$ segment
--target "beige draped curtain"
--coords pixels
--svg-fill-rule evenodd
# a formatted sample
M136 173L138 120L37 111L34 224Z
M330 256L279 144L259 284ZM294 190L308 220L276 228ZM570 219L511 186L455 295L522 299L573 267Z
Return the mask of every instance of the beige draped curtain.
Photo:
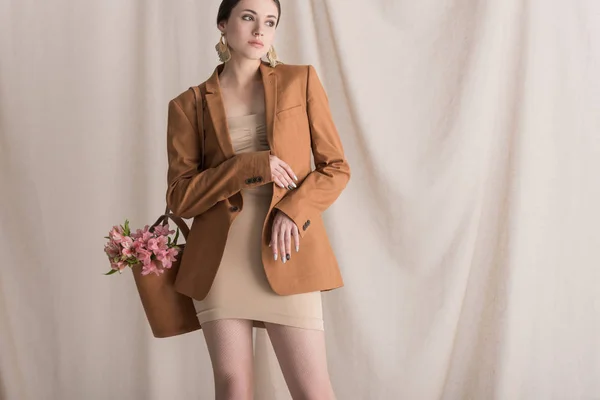
M600 400L600 3L592 0L456 0L426 1L291 0L284 2L276 49L286 63L314 64L325 86L353 174L348 188L324 216L346 282L345 288L323 294L330 371L338 398L356 400L489 400ZM207 78L216 65L216 0L176 1L62 1L0 0L0 397L7 400L210 399L213 395L211 365L201 332L170 339L153 339L130 274L102 276L110 267L101 249L108 229L127 218L136 227L152 222L164 207L166 180L166 124L168 100ZM256 333L256 399L290 399L266 333Z

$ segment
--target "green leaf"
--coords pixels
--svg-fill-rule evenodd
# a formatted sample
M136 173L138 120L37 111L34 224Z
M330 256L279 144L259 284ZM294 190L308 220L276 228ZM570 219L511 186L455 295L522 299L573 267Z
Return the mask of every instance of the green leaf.
M126 236L130 236L131 231L130 233L129 221L127 219L125 222L124 231L124 235Z
M177 244L177 239L178 241L180 231L179 228L177 228L175 238L174 236L173 244L177 245L175 244Z
M111 275L119 271L115 269L111 269L111 271L108 271L110 272L103 274L106 275Z

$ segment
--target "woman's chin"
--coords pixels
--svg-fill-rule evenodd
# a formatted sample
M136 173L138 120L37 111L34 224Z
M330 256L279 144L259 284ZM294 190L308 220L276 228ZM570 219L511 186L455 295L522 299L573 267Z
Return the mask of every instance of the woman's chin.
M249 50L249 51L238 52L239 55L243 58L253 60L259 60L263 58L266 54L266 53L261 50L259 51L254 50L256 51Z
M261 60L263 56L263 54L259 54L258 53L254 54L248 54L246 57L246 58L257 61L257 60Z

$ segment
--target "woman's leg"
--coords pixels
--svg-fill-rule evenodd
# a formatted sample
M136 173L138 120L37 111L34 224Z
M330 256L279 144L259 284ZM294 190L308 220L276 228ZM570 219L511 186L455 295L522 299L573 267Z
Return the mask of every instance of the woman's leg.
M264 322L288 387L294 400L334 400L335 396L330 381L327 365L324 331L305 329Z
M215 400L253 400L253 354L252 321L240 319L224 319L208 322L201 325L206 341L212 364L215 384Z

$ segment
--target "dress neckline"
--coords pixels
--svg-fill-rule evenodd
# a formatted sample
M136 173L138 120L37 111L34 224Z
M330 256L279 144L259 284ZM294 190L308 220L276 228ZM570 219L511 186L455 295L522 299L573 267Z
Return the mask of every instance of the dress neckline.
M263 112L259 113L249 114L241 116L227 117L228 120L240 119L257 117L262 116L263 116L266 114Z

